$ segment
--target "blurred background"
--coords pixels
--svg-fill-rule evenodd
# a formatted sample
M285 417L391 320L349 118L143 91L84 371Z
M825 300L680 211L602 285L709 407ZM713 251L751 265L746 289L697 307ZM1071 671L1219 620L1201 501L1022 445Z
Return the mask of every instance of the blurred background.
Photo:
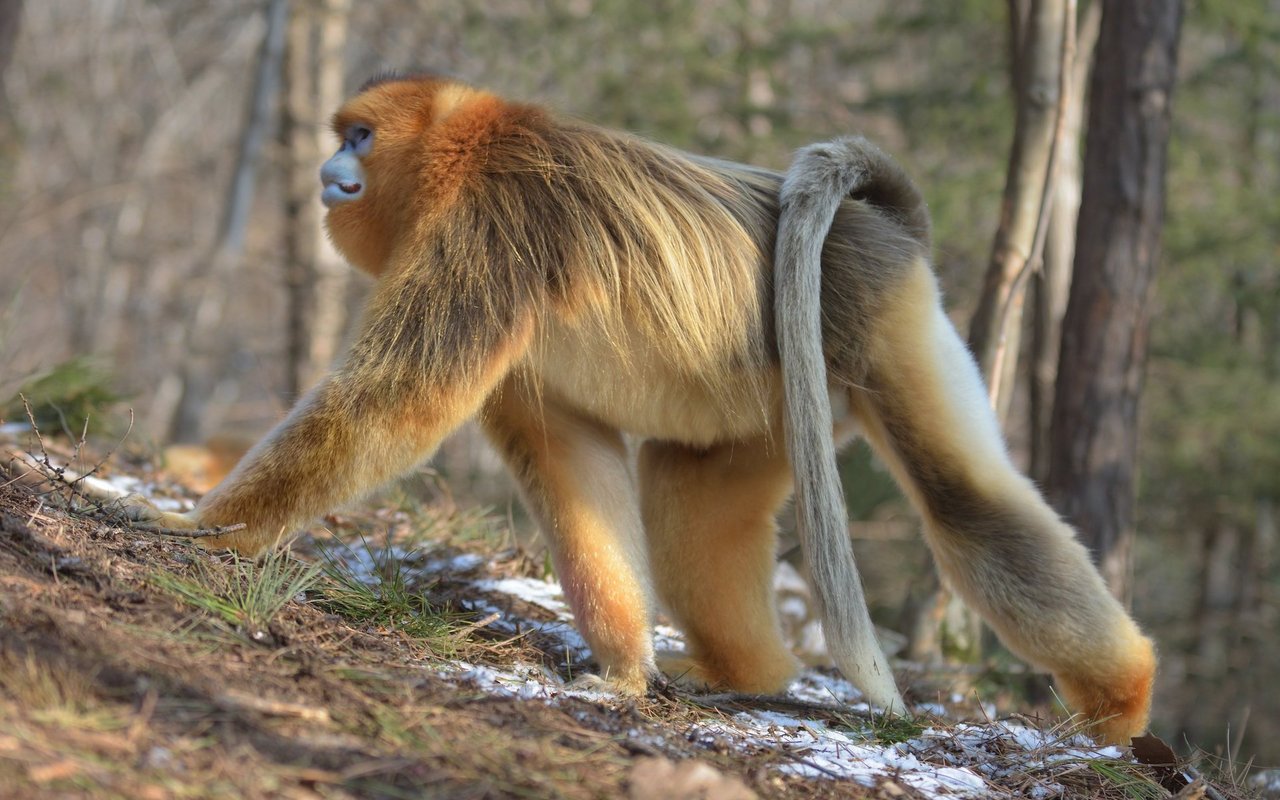
M57 391L99 406L93 429L106 433L136 417L130 439L141 447L250 440L271 425L340 351L369 282L336 260L319 227L317 166L335 145L325 121L347 93L380 69L417 67L450 72L484 87L696 151L782 169L797 146L854 131L870 136L900 160L921 186L934 216L936 265L958 328L970 331L992 264L999 264L1016 121L1035 65L1026 2L893 0L492 0L477 4L426 0L0 0L0 416L21 422L17 392ZM1280 760L1280 579L1276 511L1280 484L1280 3L1203 0L1187 5L1180 34L1165 184L1167 203L1152 288L1138 287L1151 327L1135 333L1146 362L1131 475L1137 501L1119 522L1128 537L1107 578L1158 642L1163 656L1153 728L1170 741L1275 766ZM1052 473L1051 397L1079 197L1089 70L1101 16L1096 1L1080 3L1074 56L1068 55L1075 95L1052 100L1067 113L1044 269L1032 278L1002 396L1004 422L1016 459L1059 498L1070 495ZM914 520L881 467L856 447L843 463L860 560L879 623L903 636L902 655L924 664L946 660L979 691L1005 691L982 680L1012 672L983 635L957 635L965 623L939 590ZM507 514L512 489L475 433L463 430L434 461L458 501L488 504Z

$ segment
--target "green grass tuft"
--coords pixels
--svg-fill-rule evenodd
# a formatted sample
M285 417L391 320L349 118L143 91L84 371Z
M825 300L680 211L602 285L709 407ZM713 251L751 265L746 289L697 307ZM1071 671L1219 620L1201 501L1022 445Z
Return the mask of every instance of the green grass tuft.
M837 715L847 727L870 740L880 744L896 744L917 738L923 733L927 726L922 720L909 716L883 715L873 716L869 723L862 720L845 719Z
M251 639L260 642L266 635L267 626L288 603L317 586L321 578L322 564L301 564L287 550L274 550L257 562L232 555L227 563L200 558L196 562L194 578L186 578L167 571L152 573L152 582L191 605L212 615L227 625L243 632Z
M425 594L431 585L420 585L408 563L417 561L415 550L399 555L389 547L375 548L362 538L362 543L376 568L368 578L356 574L351 567L321 549L323 580L318 588L317 605L348 620L382 628L395 629L417 640L437 656L444 658L453 657L459 648L458 618L430 604Z
M121 396L111 387L112 377L88 357L76 357L27 378L8 397L0 397L0 419L11 421L26 421L28 404L36 425L44 432L61 432L74 439L80 436L90 417L121 400ZM110 428L112 424L108 420L105 424Z
M1089 769L1103 778L1111 790L1121 790L1126 797L1135 800L1157 800L1168 797L1168 792L1146 775L1140 772L1132 762L1118 761L1109 761L1105 759L1094 758L1084 761Z

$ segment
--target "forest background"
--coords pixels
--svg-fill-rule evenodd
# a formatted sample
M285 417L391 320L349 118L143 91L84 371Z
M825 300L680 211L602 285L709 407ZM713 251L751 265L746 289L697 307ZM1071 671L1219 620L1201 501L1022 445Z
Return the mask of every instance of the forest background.
M808 0L502 0L472 3L399 0L298 2L282 27L281 2L167 0L2 0L0 9L0 402L68 360L88 358L137 415L132 438L149 446L259 434L277 419L339 346L369 284L335 259L319 236L314 170L330 141L323 122L343 96L381 68L422 67L444 70L514 98L527 99L691 150L782 169L797 146L853 131L869 135L897 157L922 187L935 221L935 261L957 326L969 329L992 257L1016 116L1009 2L973 0L952 3ZM1275 1L1205 0L1188 5L1181 33L1167 170L1167 207L1153 293L1139 435L1132 554L1113 581L1162 648L1154 729L1164 737L1272 765L1280 761L1280 566L1275 505L1280 491L1280 11ZM844 463L858 553L878 623L908 635L907 653L992 663L992 649L916 635L935 584L917 526L882 470L857 448ZM1046 362L1037 353L1041 315L1031 298L1005 424L1018 461L1043 482ZM474 432L463 431L435 461L459 500L509 508L512 490ZM1062 192L1080 191L1069 162L1083 140L1066 152ZM1090 3L1081 4L1080 51L1088 54ZM110 414L93 422L104 433L114 423ZM279 81L262 68L276 58Z

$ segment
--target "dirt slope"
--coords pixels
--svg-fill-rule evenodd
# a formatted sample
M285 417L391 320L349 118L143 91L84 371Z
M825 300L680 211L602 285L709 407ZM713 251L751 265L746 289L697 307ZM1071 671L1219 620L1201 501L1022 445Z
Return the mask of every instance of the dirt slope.
M929 718L896 727L859 714L854 691L833 675L812 671L785 697L766 700L724 696L690 696L662 687L640 702L626 702L565 683L591 666L553 585L542 581L543 565L512 549L450 541L448 519L402 545L412 519L376 510L356 519L329 518L331 533L303 539L292 554L253 564L207 553L191 545L66 514L49 497L0 481L0 797L293 797L596 798L744 800L748 798L1057 797L1157 797L1170 795L1118 750L1092 748L1083 739L999 723L964 726ZM149 491L180 495L181 487L149 485Z

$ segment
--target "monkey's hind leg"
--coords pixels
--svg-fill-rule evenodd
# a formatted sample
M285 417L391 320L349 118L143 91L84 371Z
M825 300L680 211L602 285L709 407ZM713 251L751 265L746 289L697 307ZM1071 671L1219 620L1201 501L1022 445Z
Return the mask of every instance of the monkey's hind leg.
M1096 721L1095 731L1111 742L1124 743L1145 730L1156 663L1153 646L1108 591L1084 547L1027 480L1011 465L974 362L942 311L932 272L922 263L905 278L886 306L867 345L870 368L862 387L851 391L854 408L869 439L897 476L924 518L926 535L942 572L967 603L978 610L1013 652L1052 672L1069 706Z
M653 658L650 602L645 577L647 571L638 503L622 437L617 431L558 406L551 398L527 398L522 380L510 379L488 402L482 415L483 427L521 485L523 496L549 542L556 571L578 627L590 647L608 687L622 694L637 695L645 693L649 677L657 673Z
M662 664L671 677L698 686L719 686L756 694L782 691L800 666L781 639L772 581L776 557L774 516L791 491L790 469L781 442L757 442L726 444L705 449L652 441L645 443L640 456L641 500L655 584L661 602L686 635L691 660Z

